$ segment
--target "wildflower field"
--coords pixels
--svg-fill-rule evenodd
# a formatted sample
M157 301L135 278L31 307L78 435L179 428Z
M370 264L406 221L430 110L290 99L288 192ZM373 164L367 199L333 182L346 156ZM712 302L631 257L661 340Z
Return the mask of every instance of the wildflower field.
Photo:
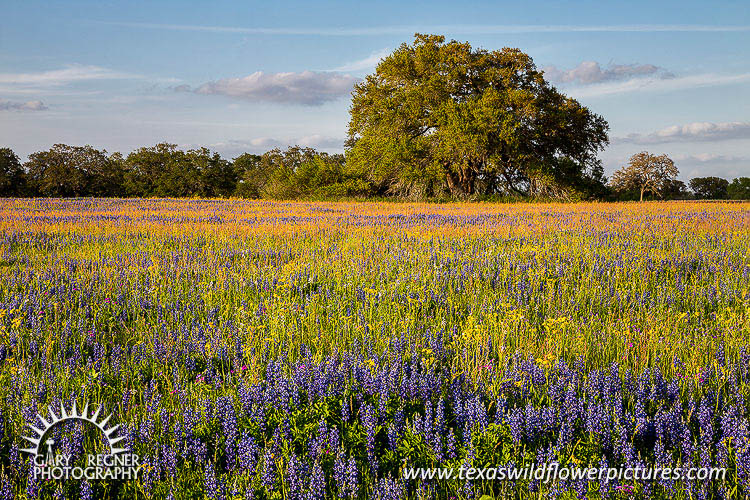
M750 204L711 203L583 204L456 204L298 203L203 200L0 200L0 498L482 498L747 498L750 494L750 348ZM68 407L100 404L118 425L121 444L140 456L142 466L135 481L35 479L23 436L52 408ZM725 481L654 480L650 481L403 480L403 467L516 466L556 461L563 465L726 466ZM85 424L69 422L50 431L59 449L76 456L102 445L101 436Z

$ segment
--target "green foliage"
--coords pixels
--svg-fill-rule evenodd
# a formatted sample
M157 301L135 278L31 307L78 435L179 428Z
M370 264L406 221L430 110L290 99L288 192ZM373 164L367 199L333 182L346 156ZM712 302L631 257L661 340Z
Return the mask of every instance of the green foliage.
M0 196L6 197L17 196L23 196L26 192L26 175L16 154L10 148L0 148Z
M489 52L454 41L446 43L443 36L417 34L413 45L403 44L379 64L375 72L355 87L351 109L347 158L349 168L372 181L378 194L394 193L404 195L431 196L446 191L455 196L468 196L478 193L516 193L534 195L569 194L577 190L590 194L591 186L599 190L603 183L602 167L595 154L608 142L606 121L547 83L528 55L515 48Z
M311 198L324 198L346 196L367 195L370 190L369 184L364 180L345 171L344 156L339 154L330 155L326 153L320 153L311 148L302 148L295 146L284 151L273 149L252 162L242 160L251 165L245 178L248 191L257 193L258 197L278 199Z
M234 193L238 180L238 176L233 164L226 160L222 159L217 152L211 153L206 147L194 150L190 150L185 154L190 164L194 165L199 173L200 189L199 195L205 197L229 197Z
M215 197L225 197L234 194L237 182L237 175L233 165L220 157L219 153L212 153L206 148L190 150L186 152L179 150L175 144L161 143L153 147L139 149L129 154L126 160L126 187L128 195L147 197L155 196L164 197L183 197L192 196Z
M684 182L674 179L669 179L664 182L661 193L662 199L671 200L682 200L691 199L691 194L688 190Z
M456 193L446 188L449 175L436 163L399 164L413 142L367 135L349 140L347 154L331 154L297 146L284 150L274 149L263 154L243 153L230 162L205 147L182 152L175 144L162 143L134 151L125 158L119 153L110 154L87 145L80 147L57 144L49 150L33 153L24 165L10 148L0 148L0 196L11 197L35 196L52 197L96 196L101 197L227 197L277 199L335 200L350 199L393 200L394 196L443 202L455 199ZM474 193L465 197L473 201L506 202L598 199L626 201L644 199L685 200L694 198L709 199L750 199L750 177L735 178L731 183L716 177L695 178L689 182L695 196L683 182L675 179L672 172L645 186L638 174L617 182L619 173L613 176L611 192L602 182L603 177L581 171L578 162L562 157L551 160L552 167L537 168L531 178L510 175L511 184L490 173L476 175L473 181ZM509 187L514 182L526 185L527 191L518 191ZM455 139L452 145L459 145L460 139Z
M90 146L70 146L56 143L50 150L31 154L25 166L30 184L34 192L42 196L65 197L92 196L118 196L123 194L123 173L122 157L118 153L108 156L105 150L97 150Z
M750 177L742 177L736 178L729 184L727 191L729 199L742 200L750 199Z
M262 160L263 156L255 154L244 153L233 160L233 166L238 178L234 195L246 198L259 198L264 187L268 180L268 171Z
M694 178L690 180L689 184L697 199L727 199L729 183L726 179L715 177L702 177L700 178Z

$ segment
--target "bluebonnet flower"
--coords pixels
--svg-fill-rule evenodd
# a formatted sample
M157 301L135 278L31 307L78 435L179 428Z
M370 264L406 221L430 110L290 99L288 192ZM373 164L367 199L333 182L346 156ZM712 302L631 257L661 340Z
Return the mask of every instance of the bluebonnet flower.
M711 464L711 451L714 436L713 415L711 408L705 399L701 403L699 407L697 416L700 430L700 467L709 467Z
M374 488L374 493L371 497L380 500L402 500L406 495L402 482L396 479L389 477L384 477L377 482Z
M345 498L348 493L348 484L349 479L348 476L347 461L342 450L337 452L334 461L333 474L333 478L339 493L339 498Z
M359 491L358 472L356 461L352 455L349 459L347 467L347 488L350 493L350 496L353 497L357 495Z
M221 420L224 439L224 443L226 460L226 467L229 471L236 466L237 458L237 452L238 430L236 414L234 407L229 397L224 396L217 399L216 410Z
M316 460L313 465L312 471L305 498L305 500L320 500L326 497L325 476L318 460Z
M162 471L166 477L176 477L177 473L177 454L174 448L169 444L165 444L161 446L162 466Z
M254 438L246 431L244 431L238 443L238 452L239 466L242 471L246 471L250 477L254 477L259 451L259 450Z
M328 434L328 430L324 419L321 419L316 433L310 441L309 450L309 455L311 459L315 460L328 450L331 445Z
M344 423L348 423L350 419L349 403L348 398L342 398L341 403L341 410L342 420Z
M210 463L206 462L204 465L204 491L207 498L214 500L220 500L224 498L223 485L217 481L217 478L215 473L214 466Z
M457 454L456 445L456 438L452 428L449 428L447 437L446 442L446 455L448 459L452 459L456 458Z
M302 465L293 451L290 455L287 465L286 472L284 479L287 484L288 490L289 498L295 500L301 498L304 491L303 486L305 482L304 479L304 471Z
M263 467L261 470L261 485L265 487L269 491L273 491L276 475L276 468L275 459L272 447L267 447L264 452L263 459Z
M84 480L81 484L80 495L81 500L93 500L93 492L91 484L88 480Z
M511 435L515 443L520 443L523 437L524 433L524 411L519 408L513 408L507 414L508 418L508 422L510 429Z
M372 406L366 402L361 409L361 420L366 433L366 448L369 464L373 474L376 477L379 464L375 452L375 442L377 430L377 417Z
M9 477L5 474L0 474L0 499L5 500L14 500L15 495L11 489L11 481Z

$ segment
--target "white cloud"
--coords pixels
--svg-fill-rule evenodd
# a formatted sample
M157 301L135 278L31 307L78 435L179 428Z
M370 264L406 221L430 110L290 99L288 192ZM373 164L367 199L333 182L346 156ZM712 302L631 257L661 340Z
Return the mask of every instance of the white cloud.
M374 69L380 61L382 59L389 55L391 51L388 47L374 52L366 58L360 60L347 63L333 70L333 71L344 72L354 72Z
M696 122L683 125L675 125L647 134L630 134L626 136L615 138L612 142L644 144L656 144L676 142L715 141L750 138L750 122L722 122L718 123L706 122Z
M750 176L750 157L737 156L711 153L704 153L700 154L677 154L673 158L680 169L682 178L689 179L696 177L713 176L721 177L730 180L737 177Z
M567 70L563 70L559 69L555 66L550 66L543 68L546 77L553 82L581 84L587 84L626 80L639 77L648 76L654 76L660 78L668 78L674 76L661 68L651 64L639 65L635 64L625 65L611 65L604 70L596 61L584 61L574 68Z
M750 82L750 73L732 75L702 74L670 78L634 78L630 80L619 82L608 82L578 87L572 87L565 92L577 98L600 97L609 95L636 92L667 92L686 89L721 86Z
M22 102L0 100L0 111L6 111L10 110L17 111L39 111L46 110L49 108L41 101L37 100Z
M7 84L26 87L30 86L39 87L56 87L82 81L103 80L139 78L138 76L111 70L106 68L95 66L69 65L62 69L45 71L32 73L0 73L0 84Z
M321 135L319 134L312 134L300 138L294 143L304 146L325 149L342 150L345 139Z
M291 146L311 147L322 151L335 152L339 152L343 150L344 139L317 134L313 134L307 136L283 138L263 137L239 140L228 140L209 144L209 148L214 149L226 156L236 156L245 152L252 153L263 153L274 148L285 149Z
M673 158L676 162L697 163L732 163L746 161L750 160L750 158L739 156L711 153L702 153L698 154L679 154L674 156Z
M245 77L223 79L206 83L194 89L184 85L174 88L178 91L191 91L199 94L214 95L222 95L257 102L269 102L287 104L296 104L312 106L320 105L349 95L354 84L359 80L349 75L337 73L305 71L297 73L265 73L259 71Z
M596 61L584 61L577 66L566 70L551 66L543 68L546 77L551 81L565 86L565 92L577 98L597 97L636 92L669 92L678 90L739 84L750 82L750 73L727 75L706 73L683 76L676 76L663 68L652 64L637 64L613 65L603 68Z

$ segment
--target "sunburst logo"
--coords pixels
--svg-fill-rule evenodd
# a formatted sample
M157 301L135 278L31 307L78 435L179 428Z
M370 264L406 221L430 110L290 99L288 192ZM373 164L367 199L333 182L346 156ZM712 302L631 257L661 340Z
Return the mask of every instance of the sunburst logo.
M128 451L128 449L114 446L125 438L124 436L116 437L115 435L120 426L119 424L111 427L106 427L111 418L111 414L104 416L99 420L102 407L98 406L96 410L89 415L89 405L87 401L82 411L78 412L75 400L69 413L61 402L60 407L60 414L55 413L51 406L48 407L49 413L48 419L44 417L41 413L36 414L38 419L42 425L38 428L30 424L26 424L34 433L36 437L21 436L26 440L33 444L35 447L21 449L20 451L29 453L35 456L39 455L40 448L43 438L52 428L61 423L68 421L78 421L87 422L92 424L101 431L105 438L110 449L110 454L113 455ZM51 438L45 441L48 447L48 454L54 442Z
M90 410L88 401L80 412L74 400L69 412L61 402L58 414L50 405L48 417L38 412L37 418L41 425L26 424L32 432L30 436L21 437L33 445L19 450L33 455L34 474L45 479L125 479L136 478L139 469L138 456L130 453L128 448L117 445L126 438L116 434L121 425L110 425L112 414L103 414L101 406ZM77 421L92 424L100 431L109 448L109 454L88 454L85 467L71 465L71 455L54 453L55 440L49 434L52 429L61 424L70 421Z

